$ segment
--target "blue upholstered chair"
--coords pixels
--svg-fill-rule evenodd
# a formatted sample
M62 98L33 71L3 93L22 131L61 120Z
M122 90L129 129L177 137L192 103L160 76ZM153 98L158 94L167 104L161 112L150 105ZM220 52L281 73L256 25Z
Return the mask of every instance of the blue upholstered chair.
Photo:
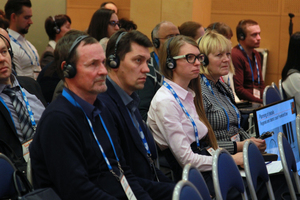
M200 171L189 163L190 164L185 165L184 170L183 168L182 180L186 180L191 182L197 189L201 195L203 199L204 200L211 200L210 194L208 188L204 179Z
M228 191L232 188L236 188L241 194L243 200L247 200L247 196L243 181L238 168L229 152L227 150L223 149L217 149L214 155L213 156L213 164L212 171L214 186L216 197L217 200L223 200L227 199L227 195Z
M243 150L244 170L245 170L246 178L249 190L252 200L257 200L256 190L257 188L257 181L258 177L262 179L266 184L269 196L269 199L275 199L272 187L266 167L264 159L261 153L257 147L252 141L249 140L244 143Z
M282 100L278 90L277 91L278 87L277 89L271 86L266 86L263 93L263 104L264 106L278 101Z
M173 196L172 200L202 200L202 197L194 185L190 182L185 180L180 180L176 185L173 192Z
M10 199L8 198L13 198L17 197L17 191L16 191L14 186L13 175L16 169L12 163L4 154L0 153L0 199L6 199L4 198Z

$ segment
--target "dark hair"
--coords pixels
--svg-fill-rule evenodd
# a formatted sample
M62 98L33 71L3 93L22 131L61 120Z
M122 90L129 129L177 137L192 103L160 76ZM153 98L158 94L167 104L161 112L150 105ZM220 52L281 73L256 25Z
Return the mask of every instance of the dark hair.
M54 27L56 26L60 29L67 21L71 24L71 20L69 16L64 14L60 14L62 15L49 16L45 21L45 29L47 34L49 38L49 40L55 40L56 38L56 32ZM55 23L54 21L55 18Z
M25 6L31 8L32 4L31 6L31 1L29 0L8 0L6 4L5 5L5 13L6 19L8 19L10 21L11 14L14 13L17 15L21 14L23 11L23 6Z
M137 25L132 21L125 18L123 18L119 20L120 26L120 28L123 28L127 31L135 30L137 29Z
M103 2L100 6L100 8L105 8L105 5L110 3L116 6L117 5L113 2L109 1L105 2Z
M101 8L102 9L98 9L93 15L91 19L87 33L91 36L95 38L99 41L103 38L108 36L108 31L107 31L110 19L113 13L115 13L114 11L109 9L105 9Z
M124 35L119 41L117 47L118 47L117 50L116 55L119 57L120 61L124 59L126 54L131 51L131 44L133 43L137 43L137 44L147 48L152 47L152 44L148 37L142 33L136 30L133 30ZM115 47L116 41L120 34L125 31L124 29L120 29L120 30L113 34L112 36L109 40L107 44L106 52L106 56L113 55L115 52Z
M282 71L281 77L282 75L282 81L284 81L290 74L288 73L290 69L294 69L300 71L300 58L299 54L300 50L300 32L296 32L291 36L289 44L287 59L286 63Z
M180 34L183 35L191 37L195 39L199 39L197 38L195 38L197 34L197 31L202 25L196 22L192 21L188 21L186 22L185 22L178 27Z
M207 28L207 30L211 30L211 31L213 30L220 34L222 34L224 37L229 38L230 36L230 39L233 35L232 29L229 26L222 22L217 22L210 24Z
M0 17L0 28L2 28L6 30L9 26L9 21L7 19Z
M0 19L1 17L5 18L5 12L4 11L0 9Z
M247 24L252 25L257 25L259 24L255 21L250 19L245 19L247 20L241 20L238 24L236 28L236 33L238 42L240 39L239 35L240 36L242 34L246 35L244 36L247 37L246 26Z
M60 78L64 80L63 71L61 67L61 63L64 61L67 61L75 67L78 60L78 58L77 49L74 49L71 54L72 55L69 55L69 51L73 43L78 37L83 35L87 35L87 34L81 31L75 30L70 30L57 42L56 47L54 51L54 58L57 70L57 72L60 77ZM82 40L83 43L84 41L84 45L97 43L99 42L92 37L88 37Z

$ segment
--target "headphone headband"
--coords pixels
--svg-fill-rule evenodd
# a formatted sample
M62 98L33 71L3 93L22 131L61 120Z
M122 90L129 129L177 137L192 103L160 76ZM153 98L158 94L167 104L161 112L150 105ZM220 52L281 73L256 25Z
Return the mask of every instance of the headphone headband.
M114 54L109 56L108 57L107 61L107 65L112 68L118 68L120 63L120 62L119 58L117 54L117 50L118 44L122 37L126 34L128 33L125 31L121 33L118 37L116 41L115 46Z
M56 16L51 16L54 23L54 25L53 29L55 30L56 34L59 34L61 31L56 22L55 17Z
M166 67L169 69L174 69L176 66L176 62L171 56L170 50L169 48L170 44L174 37L173 37L169 39L167 45L167 52Z

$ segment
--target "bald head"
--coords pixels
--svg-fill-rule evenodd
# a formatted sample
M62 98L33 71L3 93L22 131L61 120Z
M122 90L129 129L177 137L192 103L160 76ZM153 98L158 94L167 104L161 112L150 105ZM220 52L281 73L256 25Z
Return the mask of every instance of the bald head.
M112 10L114 10L116 14L118 13L118 9L117 9L116 5L115 5L112 3L109 3L105 4L104 8Z
M10 41L10 39L8 33L5 29L1 28L0 29L0 34L4 36L5 37Z

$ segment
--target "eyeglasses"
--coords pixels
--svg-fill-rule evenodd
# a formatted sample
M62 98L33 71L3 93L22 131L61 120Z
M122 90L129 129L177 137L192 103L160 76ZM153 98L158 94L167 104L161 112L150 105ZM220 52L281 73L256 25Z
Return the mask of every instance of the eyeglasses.
M107 24L114 26L114 28L117 24L120 28L120 23L117 21L109 21L109 23Z
M191 54L187 54L185 55L181 55L173 57L173 59L178 60L176 59L186 58L187 62L191 64L194 64L197 58L199 62L203 62L204 60L204 55L202 54L197 55Z

